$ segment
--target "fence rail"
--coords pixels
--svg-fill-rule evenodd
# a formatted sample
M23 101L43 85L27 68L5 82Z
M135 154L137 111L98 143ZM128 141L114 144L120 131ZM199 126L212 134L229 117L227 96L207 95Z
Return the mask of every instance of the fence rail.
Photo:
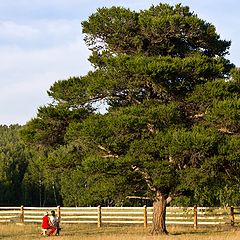
M143 224L144 227L152 223L153 208L144 206L144 207L73 207L26 207L22 206L20 207L0 207L0 223L7 222L36 223L40 223L45 212L48 211L55 210L62 224L67 223L88 223L96 224L100 227L104 224ZM218 207L198 207L168 207L166 215L166 224L170 225L174 224L187 225L192 225L195 229L199 225L206 225L227 224L232 225L240 223L240 207L216 208Z

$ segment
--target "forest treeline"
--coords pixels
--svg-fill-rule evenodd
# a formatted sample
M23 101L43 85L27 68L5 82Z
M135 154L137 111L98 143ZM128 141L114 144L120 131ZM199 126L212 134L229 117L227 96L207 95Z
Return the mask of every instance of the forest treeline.
M201 19L187 7L180 4L173 6L166 4L160 4L138 12L120 7L104 8L99 9L81 24L85 37L85 41L92 53L89 59L95 69L84 76L57 81L50 87L48 94L53 101L47 105L39 108L37 116L24 125L0 126L0 205L50 206L54 205L77 206L126 206L136 204L130 201L127 196L142 196L151 198L151 203L160 204L163 211L167 204L186 206L191 206L195 204L207 206L240 205L240 199L240 96L240 70L226 58L231 42L220 38L213 25ZM106 113L101 114L96 107L107 108ZM164 226L161 231L166 232Z
M18 206L22 205L29 206L52 206L61 203L61 200L56 198L55 196L59 197L59 193L56 193L54 183L51 179L45 182L43 162L41 161L42 157L42 153L30 148L23 142L19 134L19 130L23 127L19 125L12 125L8 126L4 125L0 125L0 206Z

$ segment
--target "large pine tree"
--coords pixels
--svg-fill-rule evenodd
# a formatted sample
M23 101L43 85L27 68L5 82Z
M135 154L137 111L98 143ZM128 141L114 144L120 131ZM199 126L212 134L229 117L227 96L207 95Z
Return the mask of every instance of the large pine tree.
M49 90L49 94L55 101L53 105L40 109L38 117L28 123L22 133L24 137L29 143L40 144L54 149L47 160L53 168L69 169L70 178L83 182L79 187L86 192L80 196L81 203L96 195L99 202L101 198L111 202L114 196L123 197L128 194L146 194L152 198L154 208L153 215L152 234L162 234L167 233L165 222L167 204L177 196L185 195L197 198L202 203L220 203L216 197L224 186L230 183L237 187L239 183L238 171L239 167L240 123L239 70L225 58L230 46L230 41L221 40L214 26L201 19L186 7L181 5L171 6L167 4L160 4L139 12L119 7L101 8L82 23L86 43L92 53L89 59L95 68L85 76L56 82ZM106 114L95 113L93 107L102 102L108 109ZM212 193L213 199L204 194ZM69 188L66 178L63 182ZM70 168L74 173L70 174Z

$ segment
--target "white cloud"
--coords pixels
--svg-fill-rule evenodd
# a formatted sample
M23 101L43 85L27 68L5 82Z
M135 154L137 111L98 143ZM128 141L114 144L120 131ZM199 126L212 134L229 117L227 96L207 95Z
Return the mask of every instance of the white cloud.
M80 40L71 43L50 48L38 49L33 49L27 50L13 46L5 47L0 49L1 52L0 61L1 66L0 71L1 76L8 75L15 77L19 75L28 75L41 72L42 73L49 71L57 71L60 75L67 72L76 74L77 70L78 70L80 74L82 70L85 73L82 67L83 63L85 68L86 64L89 53L87 49Z
M11 48L11 47L0 49L1 53L0 64L1 87L0 94L0 123L8 124L17 122L23 124L30 119L29 116L34 117L36 111L39 106L50 102L46 92L53 83L57 80L66 79L71 76L85 75L90 68L90 65L87 60L89 52L80 40L72 43L47 49L24 50L16 47ZM21 110L21 111L16 118L16 113Z
M10 21L1 21L0 24L0 38L4 38L8 39L15 38L27 38L31 37L36 36L39 34L39 30L32 28L31 26L15 24L17 23Z
M90 65L87 60L89 53L82 39L80 24L79 20L71 20L59 19L50 21L41 19L32 21L26 24L9 21L0 21L0 81L1 85L0 92L0 123L8 124L17 122L23 124L28 120L35 115L36 111L39 106L50 102L46 92L53 83L57 80L66 79L71 76L85 75L90 68Z
M80 20L71 20L59 19L57 20L38 20L23 24L18 23L13 21L0 21L0 44L3 46L16 45L23 48L27 49L36 48L45 48L51 46L55 46L65 44L74 41L77 39L82 39Z

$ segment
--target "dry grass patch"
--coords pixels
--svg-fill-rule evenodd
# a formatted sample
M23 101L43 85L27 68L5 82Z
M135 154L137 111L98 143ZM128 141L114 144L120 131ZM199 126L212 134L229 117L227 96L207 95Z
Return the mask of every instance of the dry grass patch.
M240 240L240 229L236 227L232 228L228 226L216 227L199 227L199 229L195 231L190 227L169 226L168 229L170 233L168 236L152 236L148 233L150 229L145 229L141 226L142 227L132 227L126 226L122 227L112 226L103 226L102 228L98 228L94 225L62 225L63 231L61 232L61 236L57 236L47 237L49 240L53 239L57 240L160 240L194 240L198 239L205 240ZM40 235L40 226L35 224L15 225L17 224L0 224L0 240L29 240L44 239L47 238Z

